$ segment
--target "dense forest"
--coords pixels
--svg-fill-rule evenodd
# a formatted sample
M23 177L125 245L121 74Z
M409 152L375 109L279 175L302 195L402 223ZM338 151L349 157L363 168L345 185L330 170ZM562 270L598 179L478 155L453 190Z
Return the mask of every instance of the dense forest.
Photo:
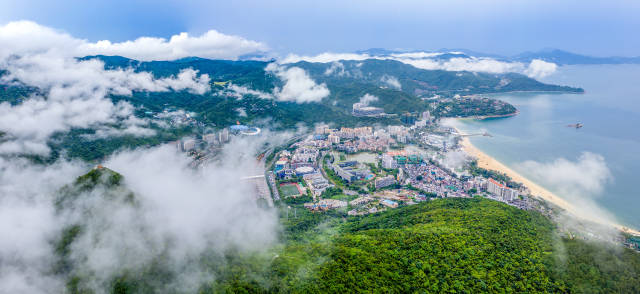
M537 212L521 210L492 200L475 198L471 199L440 199L364 216L346 217L344 211L312 212L302 209L300 202L289 199L277 204L283 228L279 246L248 254L232 249L222 254L203 255L198 262L217 277L199 287L202 293L340 293L363 292L397 293L418 292L424 293L541 292L586 293L638 293L640 289L640 254L619 246L566 238L557 234L553 223ZM113 277L109 287L111 293L144 293L167 290L175 274L164 265L161 256L141 272L123 269L122 273ZM78 234L82 234L82 225L78 224L64 229L55 249L60 259L56 268L59 273L68 276L67 290L71 293L89 293L90 277L75 274L73 263L66 259ZM73 191L90 189L94 187L121 189L121 176L105 169L93 171L61 191L75 195Z

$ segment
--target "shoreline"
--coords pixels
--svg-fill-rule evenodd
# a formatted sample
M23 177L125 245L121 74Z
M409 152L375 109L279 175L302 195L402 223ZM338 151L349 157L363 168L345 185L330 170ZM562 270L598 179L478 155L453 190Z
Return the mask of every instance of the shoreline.
M640 231L618 224L584 215L578 211L570 203L534 182L526 178L492 157L483 152L474 146L468 138L463 137L460 143L464 152L476 158L479 167L504 173L516 181L521 183L529 189L531 195L538 198L551 203L565 210L572 215L578 218L595 223L614 227L621 232L633 235L640 236Z
M586 92L583 88L582 92L571 91L561 90L517 90L501 92L490 92L479 94L477 95L485 95L483 94L490 95L504 94L517 93L538 93L545 94L543 93L558 94L585 94Z
M515 112L507 114L497 115L484 115L468 117L466 118L471 119L483 120L491 118L506 118L515 116L519 114L520 113L519 110L516 110Z

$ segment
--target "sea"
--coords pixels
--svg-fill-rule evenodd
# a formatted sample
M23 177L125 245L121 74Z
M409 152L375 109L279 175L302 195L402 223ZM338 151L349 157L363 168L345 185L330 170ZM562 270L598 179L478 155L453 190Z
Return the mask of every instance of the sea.
M555 73L542 79L543 82L580 87L585 90L585 94L551 93L517 93L495 94L490 97L504 100L517 107L521 113L513 117L478 120L460 120L456 124L461 131L469 134L487 131L493 137L477 136L470 137L472 144L517 172L571 202L580 197L590 200L600 210L620 223L635 229L640 229L640 65L573 65L559 67ZM578 129L569 125L580 123L584 126Z

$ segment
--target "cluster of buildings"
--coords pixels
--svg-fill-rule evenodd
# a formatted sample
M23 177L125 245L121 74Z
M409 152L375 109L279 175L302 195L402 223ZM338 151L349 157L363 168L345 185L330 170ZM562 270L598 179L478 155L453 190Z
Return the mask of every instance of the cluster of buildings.
M392 175L388 175L388 176L376 178L374 182L374 187L377 189L379 189L396 184L396 178Z
M312 144L307 144L314 141L306 141L293 145L296 147L292 153L286 150L279 153L277 161L276 160L274 171L279 179L287 179L296 176L303 176L308 174L317 173L318 165L318 158L320 154L320 149Z
M369 106L367 103L354 103L352 107L352 115L355 116L362 117L366 116L369 117L373 117L384 116L385 114L383 109L381 108Z
M317 202L311 203L305 203L304 206L307 209L316 211L319 210L326 210L340 208L345 207L349 204L345 201L333 199L322 199Z
M323 210L351 206L350 215L366 214L397 207L401 204L412 204L435 197L471 197L477 194L483 194L490 198L524 209L530 209L531 204L526 197L519 197L521 191L507 187L493 179L478 177L461 176L442 167L432 160L425 161L421 155L402 150L389 151L389 147L402 142L419 142L425 138L437 144L445 144L450 140L444 136L457 135L449 128L415 129L432 121L429 112L424 112L413 127L393 126L375 130L370 127L348 128L330 128L325 125L317 127L313 136L292 145L289 151L282 151L276 163L274 172L281 180L294 175L300 176L311 192L314 202L305 204L308 209ZM324 172L321 158L329 154L333 159L325 167L343 180L349 188L344 187L343 194L360 196L348 202L334 199L323 199L322 195L327 188L335 186ZM337 160L338 152L345 154L363 151L375 152L380 155L372 154L377 158L379 170L374 169L363 163L353 160ZM442 155L445 149L438 149L435 153ZM391 188L399 183L403 188L399 189Z
M303 180L305 181L306 185L310 190L314 198L318 197L328 188L335 186L329 182L320 172L314 172L316 173L311 173L303 175Z
M423 191L437 195L439 197L467 197L469 196L464 188L463 181L451 173L434 164L424 162L419 164L406 164L401 167L406 177L405 183L407 183Z
M219 147L230 140L229 135L230 135L229 130L226 128L216 132L212 132L205 134L200 138L188 138L171 142L179 151L184 152L188 152L201 151L210 147L214 148Z
M330 165L330 168L343 180L348 183L360 180L367 180L372 179L374 175L365 167L356 161L347 161L343 162L337 162Z
M316 127L315 134L318 140L316 144L323 147L328 147L332 146L336 150L347 153L354 153L364 151L369 151L376 152L386 150L389 145L395 145L398 143L407 143L411 137L409 132L409 128L402 126L390 126L386 129L374 130L370 127L348 128L332 129L325 125Z

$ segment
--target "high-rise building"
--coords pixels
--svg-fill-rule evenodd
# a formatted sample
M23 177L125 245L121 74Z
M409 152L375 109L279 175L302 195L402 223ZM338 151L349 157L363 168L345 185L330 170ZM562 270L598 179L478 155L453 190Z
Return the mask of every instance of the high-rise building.
M382 159L382 167L388 169L393 169L397 168L397 163L394 157L390 155L386 154L383 154Z
M403 144L407 142L407 136L403 135L398 135L396 139L398 143L402 143Z
M518 191L515 190L507 187L504 185L490 178L487 183L487 192L488 192L502 198L502 199L506 201L510 201L515 200L518 196Z
M327 138L330 143L335 144L339 144L340 142L340 137L336 135L330 134Z
M220 143L224 143L229 141L229 130L226 128L222 129L219 134L219 139Z
M431 116L429 111L427 110L422 113L422 120L424 120L428 122L431 120Z
M182 141L182 151L186 151L184 152L190 151L195 149L196 145L196 140L192 139L187 139L189 140Z
M329 126L325 124L318 124L320 125L316 125L314 134L315 133L317 135L321 135L326 134L330 132Z
M210 144L216 144L218 141L218 136L214 133L209 133L211 134L207 134L203 135L203 141L204 141Z
M410 113L404 113L403 115L402 113L401 120L402 122L407 125L412 125L414 124L416 120L416 116Z

